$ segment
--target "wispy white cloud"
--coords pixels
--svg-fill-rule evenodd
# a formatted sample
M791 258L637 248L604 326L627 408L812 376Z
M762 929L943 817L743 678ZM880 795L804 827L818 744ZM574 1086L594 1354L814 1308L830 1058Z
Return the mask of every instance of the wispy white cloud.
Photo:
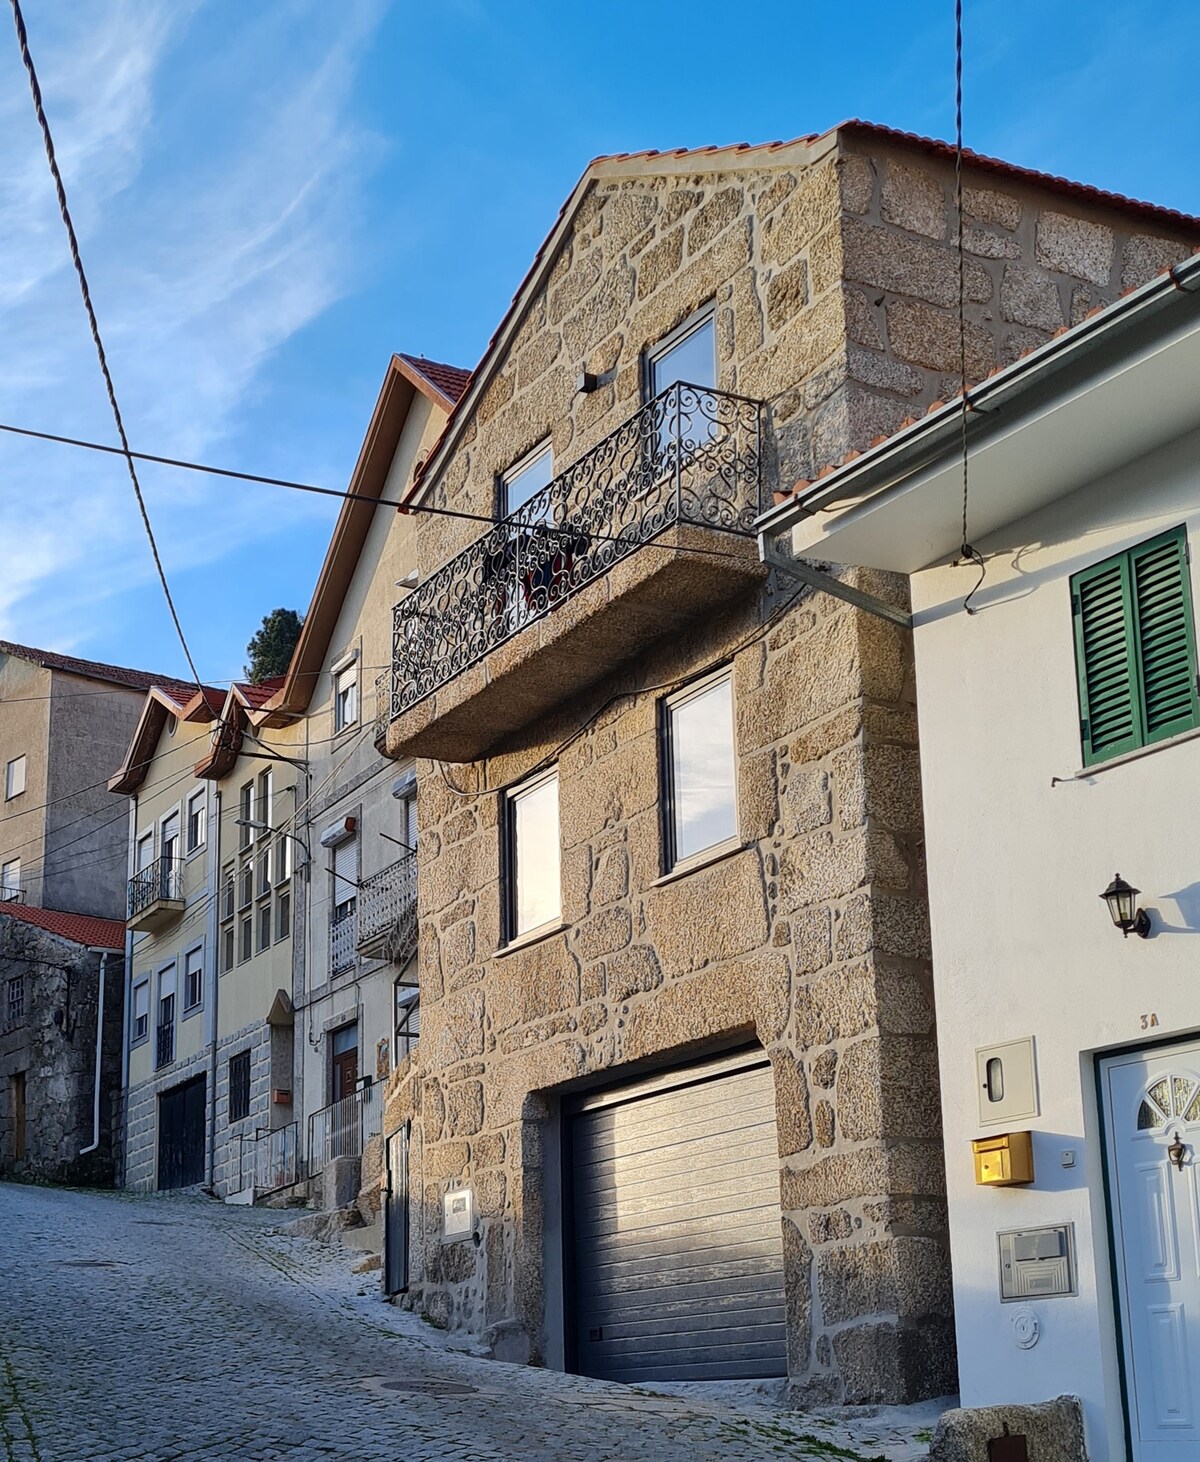
M382 9L382 0L349 0L333 14L315 1L283 7L223 7L221 16L182 0L123 0L95 9L57 0L31 16L31 43L124 414L134 445L188 457L236 446L249 430L272 356L356 283L363 190L381 146L356 120L355 74ZM112 441L112 429L16 47L0 36L0 420ZM2 439L0 443L0 635L84 644L109 612L113 597L154 575L123 465L108 459ZM300 495L260 497L215 481L146 472L156 527L167 566L180 573L319 511Z

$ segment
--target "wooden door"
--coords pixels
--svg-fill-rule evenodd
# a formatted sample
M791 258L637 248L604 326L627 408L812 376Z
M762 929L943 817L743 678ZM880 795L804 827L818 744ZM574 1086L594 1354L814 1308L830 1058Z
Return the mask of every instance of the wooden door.
M158 1163L158 1189L163 1190L198 1185L205 1180L206 1078L202 1075L161 1094L159 1102Z
M11 1106L13 1122L13 1142L12 1151L14 1163L23 1162L26 1156L26 1072L17 1072L10 1078L11 1088Z

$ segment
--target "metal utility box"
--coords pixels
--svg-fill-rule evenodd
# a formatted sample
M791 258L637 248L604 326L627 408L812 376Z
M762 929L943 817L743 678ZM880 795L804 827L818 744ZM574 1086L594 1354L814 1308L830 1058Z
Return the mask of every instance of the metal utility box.
M1003 1123L1014 1125L1039 1115L1033 1037L1028 1037L976 1049L976 1080L980 1123L984 1125Z
M1073 1225L1068 1224L998 1233L1000 1293L1002 1302L1072 1295L1076 1292Z
M1034 1178L1032 1147L1032 1134L1028 1131L993 1135L972 1141L975 1170L975 1180L978 1185L997 1186L1011 1186L1031 1183Z

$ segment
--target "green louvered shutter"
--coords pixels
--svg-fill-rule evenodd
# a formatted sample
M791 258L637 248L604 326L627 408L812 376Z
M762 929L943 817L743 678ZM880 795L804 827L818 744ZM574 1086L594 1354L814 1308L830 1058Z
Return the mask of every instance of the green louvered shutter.
M1144 744L1149 744L1196 727L1198 718L1195 652L1185 533L1181 527L1130 550L1130 578L1136 624L1137 657L1140 668Z
M1185 531L1182 526L1081 572L1071 582L1084 761L1086 766L1191 729L1200 724L1200 697L1197 690L1195 644Z
M1085 765L1136 748L1141 741L1140 708L1138 704L1134 625L1126 554L1081 571L1072 581L1082 738Z

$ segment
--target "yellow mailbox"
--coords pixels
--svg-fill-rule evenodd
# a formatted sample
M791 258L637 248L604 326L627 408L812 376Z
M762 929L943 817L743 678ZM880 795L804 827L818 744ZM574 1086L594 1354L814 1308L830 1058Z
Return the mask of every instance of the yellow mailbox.
M1034 1179L1031 1131L1021 1131L972 1140L975 1170L976 1184L991 1186L1011 1186L1032 1183Z

